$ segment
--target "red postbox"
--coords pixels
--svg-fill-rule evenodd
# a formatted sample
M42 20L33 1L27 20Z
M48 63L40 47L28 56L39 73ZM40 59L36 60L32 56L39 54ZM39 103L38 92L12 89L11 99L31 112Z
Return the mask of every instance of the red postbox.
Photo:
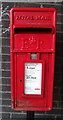
M12 108L16 110L36 111L47 111L52 109L53 88L54 70L54 58L55 54L56 30L56 10L53 8L12 8L10 12L10 46L11 64L11 90Z

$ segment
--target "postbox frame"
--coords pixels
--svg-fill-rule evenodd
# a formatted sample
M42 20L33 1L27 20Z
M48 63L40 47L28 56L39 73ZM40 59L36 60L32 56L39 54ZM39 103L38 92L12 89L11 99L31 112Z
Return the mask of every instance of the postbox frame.
M52 30L52 35L54 31L55 35L54 33L54 39L56 39L56 9L52 8L12 8L10 12L10 19L11 17L10 22L10 56L11 54L10 58L11 64L10 63L11 73L11 88L12 96L11 94L12 104L12 108L15 110L25 110L30 111L28 110L33 111L31 110L37 111L35 110L44 111L48 111L52 109L52 98L50 95L48 98L48 102L47 100L48 104L49 107L48 108L46 107L42 108L38 108L34 107L36 108L32 107L31 108L29 107L23 107L25 108L21 107L17 107L16 104L16 84L15 80L16 82L16 75L14 80L14 73L15 75L16 71L15 69L15 73L14 72L14 64L15 64L15 68L16 68L16 64L15 63L16 63L16 59L15 62L14 62L14 58L16 58L16 53L20 53L19 54L22 52L23 53L26 53L24 52L28 53L27 49L26 51L24 50L20 51L22 50L15 50L14 47L14 42L13 44L14 36L13 38L14 33L14 29L17 28L23 28L28 27L28 28L33 26L28 24L26 25L16 25L18 24L14 25L14 21L13 23L14 19L14 12L17 11L21 11L19 12L23 11L24 13L24 11L31 12L31 11L35 12L39 11L40 12L46 11L45 12L49 11L50 12L54 12L55 16L54 19L54 23L53 21L54 25L50 25L50 26L46 24L45 26L43 25L39 26L41 25L37 24L37 29L38 28L51 28ZM29 52L34 52L38 53L36 52L45 53L51 53L52 52L53 53L52 58L52 62L51 66L53 70L52 71L53 74L49 76L53 77L54 71L53 72L54 68L54 63L55 51L55 47L54 45L54 50L46 50L42 51L44 50L39 51L37 50L38 51L33 50L33 51L30 50ZM52 87L53 89L53 85L54 81L51 81L50 85L51 83L50 89ZM25 97L30 97L27 95L25 95ZM36 26L35 24L33 28L35 28ZM43 83L43 88L44 88L44 81ZM53 90L51 90L51 93L53 93ZM46 84L49 84L47 82L46 80ZM44 89L43 89L43 93L44 93ZM44 94L41 96L42 98ZM34 60L35 62L37 61L35 60ZM43 70L45 68L44 66ZM47 93L48 92L45 93L46 95ZM39 98L37 95L38 99L39 99ZM13 83L15 82L15 84ZM38 61L39 63L39 60Z

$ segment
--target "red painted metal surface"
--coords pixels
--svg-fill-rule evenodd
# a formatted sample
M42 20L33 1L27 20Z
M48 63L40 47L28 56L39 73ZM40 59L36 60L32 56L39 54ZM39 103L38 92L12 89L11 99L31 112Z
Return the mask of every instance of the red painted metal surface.
M10 58L11 64L11 101L12 107L14 110L18 110L35 111L47 111L52 109L53 91L54 72L54 59L55 55L56 31L56 10L53 8L12 8L10 12L10 50L11 60ZM41 94L25 94L25 63L41 63L42 65L42 69L41 74L42 72L41 81ZM36 54L36 58L34 60L31 58L31 54L32 54L34 53ZM35 88L35 90L39 91L39 88ZM39 82L39 79L38 80Z

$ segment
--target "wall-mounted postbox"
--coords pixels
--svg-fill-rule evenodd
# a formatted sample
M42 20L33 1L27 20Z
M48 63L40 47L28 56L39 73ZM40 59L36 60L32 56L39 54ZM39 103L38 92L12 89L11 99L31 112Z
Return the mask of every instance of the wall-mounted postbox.
M55 52L55 48L56 24L56 10L53 8L12 8L10 12L10 45L11 63L11 91L12 105L13 109L17 110L36 111L47 111L52 109L53 88L54 69L54 60Z

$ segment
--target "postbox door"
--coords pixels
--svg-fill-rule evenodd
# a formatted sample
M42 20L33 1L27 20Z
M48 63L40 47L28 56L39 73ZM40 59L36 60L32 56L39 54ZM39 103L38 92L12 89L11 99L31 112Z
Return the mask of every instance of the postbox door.
M16 101L17 99L16 103L18 107L20 106L27 107L25 106L30 106L39 107L41 103L42 107L44 107L44 104L46 108L46 100L43 101L43 105L42 102L41 98L42 99L44 99L44 74L45 64L44 60L34 60L28 59L29 57L27 56L31 55L26 53L24 54L19 54L21 53L17 54L16 58L17 60L17 62L16 69L17 67L16 72L17 73L16 80ZM27 67L30 69L28 70L27 71L26 65L27 63ZM24 77L30 77L29 80ZM31 70L34 69L36 70ZM27 72L29 73L24 73ZM37 103L36 101L37 98ZM27 85L27 89L26 87ZM29 72L30 71L32 72ZM35 78L32 78L33 77Z

